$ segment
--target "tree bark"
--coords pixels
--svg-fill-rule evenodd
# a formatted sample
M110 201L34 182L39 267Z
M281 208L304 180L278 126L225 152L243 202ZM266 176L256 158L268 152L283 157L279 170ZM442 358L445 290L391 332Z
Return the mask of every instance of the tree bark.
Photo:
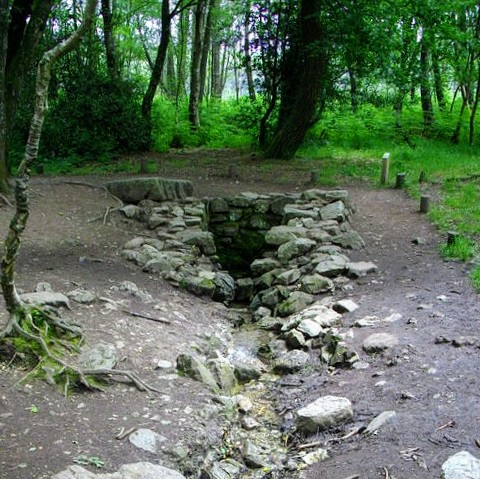
M256 93L253 78L252 61L250 49L250 30L251 8L251 1L247 0L246 5L244 21L244 29L243 48L245 71L246 76L249 95L251 101L256 101Z
M171 35L171 20L172 16L170 12L170 5L169 0L162 0L162 14L161 23L162 29L160 42L158 47L155 61L149 83L142 102L142 115L146 122L149 133L151 132L151 112L154 96L161 81Z
M202 43L201 61L200 70L200 82L199 103L201 103L206 95L207 85L207 68L209 55L212 43L212 36L214 28L217 4L217 0L209 0L206 9L206 18L204 32L204 37Z
M13 130L14 122L20 99L20 91L37 52L37 47L44 31L54 0L40 0L36 2L32 0L15 0L10 8L10 21L6 28L2 27L0 35L4 38L7 34L6 59L2 60L3 66L2 71L4 94L3 102L5 137L0 143L0 192L5 193L9 191L8 182L9 171L8 150Z
M8 28L9 16L9 0L0 0L0 193L4 194L8 192L8 176L6 156L7 152L7 136L6 113L6 86L5 69L7 57Z
M110 0L101 0L101 12L103 20L103 24L104 42L106 54L107 68L112 79L118 78L119 74L116 51L115 39L113 35L112 8Z
M325 87L327 64L327 56L324 44L324 28L321 18L323 0L302 0L300 10L300 45L289 52L290 60L286 64L292 67L291 71L284 71L285 76L282 90L280 119L272 142L267 149L265 155L268 158L291 159L301 145L308 130L318 118L319 104Z
M222 92L221 69L221 43L216 37L212 41L212 56L211 79L211 96L213 100L220 100L222 96Z
M352 113L357 113L358 109L358 86L356 74L352 66L348 70L349 79L350 83L350 96Z
M420 72L421 76L420 83L421 101L425 130L428 130L432 125L434 121L432 98L430 82L429 49L425 36L426 32L424 30L421 44L420 65Z
M446 109L446 101L444 89L444 85L442 77L442 74L439 61L439 56L437 52L432 55L432 70L434 78L435 93L438 105L440 110L443 111Z
M188 112L189 114L189 121L192 129L198 129L200 125L199 105L200 99L201 77L201 65L204 25L206 0L199 0L196 6L194 16L195 20L194 29L194 36L192 44L191 74L190 77L190 92Z

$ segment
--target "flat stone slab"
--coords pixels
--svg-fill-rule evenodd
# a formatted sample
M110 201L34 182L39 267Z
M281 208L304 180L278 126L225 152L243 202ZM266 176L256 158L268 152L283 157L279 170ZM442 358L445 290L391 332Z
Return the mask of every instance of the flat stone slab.
M352 403L347 398L334 396L323 396L297 411L297 424L300 429L310 433L314 433L318 431L324 430L330 427L349 420L353 417Z
M381 413L372 420L365 429L364 434L372 434L376 433L379 429L396 416L396 412L392 410L390 411L385 411Z
M376 333L369 336L364 340L363 345L363 349L368 353L382 352L395 346L398 344L398 340L396 336L388 333Z
M147 462L136 463L123 465L117 472L111 473L100 473L96 474L78 465L72 465L65 470L51 477L51 479L140 479L186 479L180 472L159 465L155 465Z
M149 429L139 429L131 433L128 437L130 443L139 448L152 453L155 454L159 452L160 444L166 441L165 437Z
M148 199L154 201L162 201L183 199L193 194L193 186L191 182L186 180L169 179L157 177L151 178L138 178L112 181L105 184L105 187L115 196L127 203L137 203L144 199Z
M64 307L68 309L71 309L68 297L61 293L58 292L44 291L39 292L27 293L20 295L21 300L28 304L36 306L44 306L46 305L56 307Z

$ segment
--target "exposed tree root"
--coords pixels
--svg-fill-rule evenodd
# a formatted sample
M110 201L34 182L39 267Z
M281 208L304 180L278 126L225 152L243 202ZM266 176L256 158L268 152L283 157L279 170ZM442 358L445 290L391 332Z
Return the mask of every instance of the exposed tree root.
M102 385L95 379L116 376L123 376L129 380L141 391L161 392L144 382L136 373L128 370L104 369L84 369L67 360L80 352L80 346L84 339L81 327L67 321L51 310L47 311L39 308L22 306L11 317L9 323L10 327L5 329L0 335L0 342L5 341L11 342L19 352L23 353L38 362L35 366L20 382L32 376L42 376L49 384L62 386L66 396L70 388L80 385L92 390L103 390Z
M64 180L59 183L66 184L79 186L83 186L95 189L99 189L103 190L106 194L108 196L115 200L119 205L119 207L123 207L124 205L123 201L119 198L111 193L106 186L102 185L96 185L91 183L79 181L65 180Z
M1 194L0 195L0 200L1 200L8 206L12 208L14 207L12 203L11 203L5 195Z

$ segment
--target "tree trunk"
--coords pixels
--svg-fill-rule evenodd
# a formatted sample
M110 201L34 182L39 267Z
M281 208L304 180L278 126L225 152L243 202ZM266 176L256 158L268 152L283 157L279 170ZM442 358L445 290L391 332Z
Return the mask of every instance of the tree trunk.
M323 46L324 38L324 29L321 18L323 4L323 0L303 0L301 4L300 19L300 43L299 48L289 51L289 55L295 57L290 59L289 65L293 67L292 74L285 78L282 88L282 104L279 122L272 142L266 150L266 158L272 158L291 159L301 145L308 130L318 118L319 104L325 87L327 63L327 55Z
M7 54L8 29L9 15L9 0L0 0L0 193L4 194L8 192L8 176L6 156L7 152L7 141L6 108L6 87L5 70Z
M175 60L173 48L171 42L167 52L165 78L163 82L163 86L166 93L170 98L174 98L176 89L176 79Z
M23 160L19 168L15 191L16 195L16 211L12 220L6 240L4 254L2 258L0 283L5 301L6 307L10 314L10 319L6 332L13 327L12 323L18 319L17 314L23 306L16 291L15 280L15 264L20 244L22 234L26 226L29 214L27 189L30 169L37 157L39 145L45 114L51 70L53 63L62 56L71 51L77 46L88 27L92 22L96 6L98 0L89 0L86 7L85 19L81 27L74 32L69 38L44 54L38 65L35 95L35 107L34 114L31 124Z
M421 76L420 83L421 101L424 123L424 127L426 131L432 126L434 119L431 90L430 81L429 50L425 36L425 32L424 30L421 44L420 65L420 72Z
M200 71L200 82L199 103L201 103L206 95L207 83L207 69L209 54L212 43L212 32L215 27L215 18L217 15L216 8L217 10L217 0L209 0L207 10L204 32L204 37L202 43L202 47Z
M438 53L434 53L432 56L432 70L434 78L435 91L437 102L441 111L444 111L446 108L446 102L444 89L444 85L441 72Z
M8 181L9 170L8 151L20 98L20 91L31 66L53 5L54 0L40 0L36 3L32 0L15 0L9 11L10 21L7 27L0 30L2 38L7 34L7 45L2 47L7 49L6 59L2 59L3 66L1 76L4 90L3 109L5 133L0 145L0 192L9 192Z
M460 136L463 123L463 116L468 103L466 97L462 97L462 103L460 112L458 120L450 141L454 144L459 144L460 140Z
M250 50L250 29L251 7L251 2L248 0L246 6L244 22L244 35L243 42L244 40L243 48L245 71L247 82L249 97L251 101L256 101L256 93L253 78L252 62Z
M211 96L213 100L220 100L222 96L221 68L221 42L215 37L212 42L212 56L211 79Z
M103 24L104 42L106 54L107 68L112 79L118 78L119 74L117 61L115 41L113 34L112 11L110 0L101 0L101 14L103 18Z
M190 92L188 112L191 128L195 130L199 128L200 124L199 107L201 83L201 65L204 25L206 1L204 0L199 0L196 6L194 16L195 20L192 47L191 72L190 81Z
M470 113L469 126L469 143L472 147L474 143L475 127L475 119L479 101L480 101L480 61L477 61L477 67L478 73L476 90L473 105ZM480 16L480 9L479 14Z
M142 102L142 114L147 126L149 134L151 132L151 113L153 101L158 87L161 81L171 35L171 20L172 16L170 12L170 7L169 0L162 0L162 14L161 23L162 27L160 43L159 44L155 61L149 83Z
M352 113L357 113L358 109L358 87L356 74L352 66L348 69L348 73L350 82L350 96Z
M190 10L186 10L181 13L179 22L180 26L178 34L177 55L177 80L176 103L178 104L179 99L186 96L186 86L187 76L186 69L188 45L188 41L190 30Z

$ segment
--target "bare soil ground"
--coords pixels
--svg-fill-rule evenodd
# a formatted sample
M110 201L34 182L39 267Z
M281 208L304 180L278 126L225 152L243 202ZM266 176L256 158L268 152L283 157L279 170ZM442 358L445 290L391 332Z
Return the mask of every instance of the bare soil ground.
M17 383L27 372L7 364L0 365L0 479L45 479L70 465L79 456L102 458L105 471L116 471L121 464L143 460L169 464L169 457L157 456L133 447L128 441L114 438L122 428L147 427L166 437L166 451L183 444L208 449L221 439L222 419L210 414L211 395L201 384L154 368L159 359L175 362L176 355L214 333L225 330L226 307L185 294L153 276L146 275L120 258L121 246L135 235L131 225L114 213L102 223L107 206L117 206L102 190L63 182L65 178L34 178L32 182L32 213L19 259L18 284L25 291L33 291L38 281L50 282L55 291L66 292L81 286L106 299L87 306L73 303L66 315L83 324L89 344L101 340L115 344L122 354L121 369L134 369L144 379L162 391L161 395L141 393L124 380L113 383L102 393L78 392L66 398L53 387L38 381ZM291 437L292 444L328 441L330 459L302 471L303 478L342 479L352 476L362 478L439 479L441 464L456 451L467 450L477 456L480 436L480 351L478 345L455 347L450 343L436 344L436 337L456 338L477 335L480 310L477 295L470 289L463 264L442 261L438 253L439 235L403 191L373 189L364 184L346 185L358 210L353 225L368 244L364 250L349 254L353 260L370 260L378 265L377 273L349 283L352 288L334 293L339 298L351 298L361 307L345 318L344 331L350 331L348 341L371 366L361 370L316 371L278 383L277 392L278 410L295 409L325 394L345 396L353 402L355 423L321 435L305 438ZM309 170L296 171L281 163L277 171L265 171L255 159L237 157L239 179L228 178L228 165L236 153L199 152L169 155L162 166L162 176L192 179L196 197L233 194L243 191L300 191L308 188ZM387 355L368 356L360 350L363 339L369 334L380 331L395 334L401 344ZM384 410L395 410L398 415L371 438L358 434L342 441L330 441L369 421ZM383 318L397 311L403 318L380 329L350 328L356 319L372 314ZM155 297L149 305L117 289L118 285L128 279ZM4 238L13 209L0 205L0 238ZM123 308L170 320L170 324L161 324L128 315ZM67 179L102 185L105 177ZM171 158L190 165L175 171ZM6 321L6 312L0 302L0 323ZM424 244L413 244L412 239L423 237ZM121 306L112 310L111 301ZM284 477L297 477L293 471Z

